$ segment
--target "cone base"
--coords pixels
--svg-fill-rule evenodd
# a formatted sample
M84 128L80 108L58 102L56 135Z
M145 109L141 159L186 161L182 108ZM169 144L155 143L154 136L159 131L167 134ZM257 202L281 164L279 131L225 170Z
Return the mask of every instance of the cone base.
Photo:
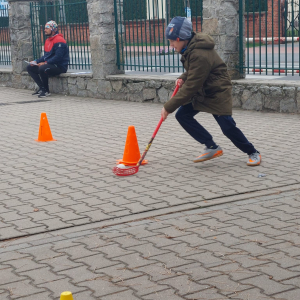
M58 141L55 139L44 141L40 141L42 140L35 139L35 141L40 142L45 142L54 141Z
M128 162L122 160L122 159L118 159L120 160L117 160L117 164L124 164L126 166L136 166L138 162ZM148 160L143 160L141 164L142 165L144 165L148 163Z

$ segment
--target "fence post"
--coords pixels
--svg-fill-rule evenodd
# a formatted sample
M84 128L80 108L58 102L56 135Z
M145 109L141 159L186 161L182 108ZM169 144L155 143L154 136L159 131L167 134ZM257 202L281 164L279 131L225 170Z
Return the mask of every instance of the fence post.
M11 44L11 52L12 68L14 80L15 85L19 85L21 81L21 73L25 70L27 65L22 61L26 60L29 61L33 59L32 40L31 24L30 13L30 1L13 0L9 0L9 21Z
M90 40L90 44L92 64L93 78L98 79L105 79L107 75L111 75L124 73L124 71L117 68L117 47L115 35L116 33L115 29L114 0L87 0L87 5L89 21Z
M203 3L203 32L210 34L214 39L216 44L215 48L228 67L229 73L232 79L236 79L240 78L239 65L239 0L205 0Z

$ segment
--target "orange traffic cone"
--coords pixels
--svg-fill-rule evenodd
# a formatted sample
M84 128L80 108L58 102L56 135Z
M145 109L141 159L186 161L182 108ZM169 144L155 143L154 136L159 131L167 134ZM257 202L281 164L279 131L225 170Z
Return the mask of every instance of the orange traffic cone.
M137 139L136 135L135 128L134 126L129 126L124 150L123 159L118 161L119 164L130 165L136 165L141 157ZM143 160L142 164L145 164L149 162L147 160Z
M48 121L46 113L41 113L41 115L39 131L38 139L36 139L36 141L41 142L55 141L57 140L53 139Z

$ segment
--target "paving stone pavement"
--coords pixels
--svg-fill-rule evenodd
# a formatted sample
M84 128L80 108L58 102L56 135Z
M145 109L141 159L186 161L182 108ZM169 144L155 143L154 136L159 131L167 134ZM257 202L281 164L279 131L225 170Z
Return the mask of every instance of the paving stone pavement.
M295 190L272 195L252 198L235 202L143 219L103 228L94 223L0 242L0 299L44 300L58 299L62 292L68 290L72 291L74 300L127 300L143 299L148 300L207 299L262 300L266 299L299 300L300 291L300 190Z
M198 164L192 163L193 157L201 152L203 148L185 133L172 115L163 124L147 156L149 164L142 167L136 175L122 178L114 176L111 170L117 159L122 158L128 126L135 125L141 153L147 144L159 120L162 105L158 103L137 103L55 95L43 100L33 97L31 91L6 88L0 87L1 98L0 103L1 116L0 123L1 132L0 189L0 240L35 234L97 222L109 221L141 214L155 215L168 212L202 207L214 202L229 201L250 192L268 194L270 189L277 189L281 190L299 186L300 180L300 161L298 157L300 122L300 115L267 113L236 110L233 114L238 125L261 152L263 159L262 165L254 168L246 166L247 156L234 147L231 143L221 132L217 124L211 116L203 113L196 116L201 122L215 137L215 141L223 147L224 155L217 159ZM36 142L41 112L46 112L55 142L41 143ZM265 173L266 177L258 178L259 173Z

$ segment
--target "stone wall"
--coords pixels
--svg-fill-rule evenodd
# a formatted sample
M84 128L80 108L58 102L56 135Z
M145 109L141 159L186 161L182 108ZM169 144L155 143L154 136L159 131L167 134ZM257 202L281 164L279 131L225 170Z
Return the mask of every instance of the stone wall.
M150 102L165 103L170 97L174 89L174 83L177 76L141 75L115 75L107 76L105 80L94 78L92 74L65 73L57 77L50 78L49 84L51 92L68 95L84 97L89 97L112 100L120 100L138 102ZM248 110L277 112L288 113L300 113L300 81L293 81L273 80L269 81L265 80L243 79L243 80L233 80L233 107ZM20 84L12 80L12 73L8 71L0 71L0 86L4 86L20 88L34 89L35 84L27 73L22 72L22 83Z

